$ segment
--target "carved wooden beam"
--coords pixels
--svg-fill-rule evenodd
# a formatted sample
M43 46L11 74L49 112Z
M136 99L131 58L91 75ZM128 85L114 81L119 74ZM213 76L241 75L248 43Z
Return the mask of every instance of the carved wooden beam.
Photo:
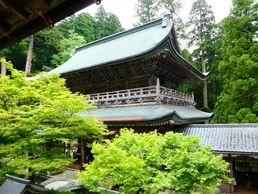
M54 0L39 0L47 6L49 6L52 2Z
M9 23L1 19L0 20L0 30L3 32L8 32L6 31L10 30L11 26Z
M15 3L13 1L5 0L0 0L0 5L1 5L6 8L8 9L13 13L19 17L23 20L27 20L27 19L29 15L28 13L21 8Z

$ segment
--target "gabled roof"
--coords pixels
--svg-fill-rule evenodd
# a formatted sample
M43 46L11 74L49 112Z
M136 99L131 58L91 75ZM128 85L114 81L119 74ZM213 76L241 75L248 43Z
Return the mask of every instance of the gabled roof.
M187 106L174 106L161 104L159 105L156 104L152 105L141 105L125 106L117 107L101 108L90 110L83 111L83 115L88 116L93 116L104 122L109 123L133 123L133 125L137 125L137 123L142 124L140 123L148 122L159 123L161 122L165 124L180 124L196 122L200 122L211 118L212 114L204 112L198 110L193 107Z
M252 124L196 124L189 125L182 127L179 131L186 135L196 135L200 136L202 145L210 145L214 152L224 153L243 154L251 154L258 155L258 123Z
M163 44L167 43L170 45L168 50L178 62L186 68L193 72L199 78L203 79L206 77L204 75L188 63L180 56L173 25L172 21L166 18L162 19L159 19L145 24L129 30L109 36L99 40L92 42L81 47L75 49L74 54L63 64L49 72L48 74L58 73L63 74L67 74L80 71L84 71L92 68L96 68L105 65L114 64L129 61L135 59L142 58L146 55L161 47Z
M24 192L26 187L29 185L30 181L25 179L24 179L9 175L6 175L6 180L0 188L0 194L20 194Z

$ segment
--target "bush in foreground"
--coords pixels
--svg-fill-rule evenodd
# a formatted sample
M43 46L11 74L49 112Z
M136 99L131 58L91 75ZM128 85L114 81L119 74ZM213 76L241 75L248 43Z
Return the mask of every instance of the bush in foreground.
M230 180L225 175L229 165L223 160L221 155L214 155L209 147L200 146L199 138L192 136L184 136L178 133L168 132L164 135L155 132L136 134L133 130L123 129L120 135L112 140L107 140L105 144L94 144L92 150L95 159L92 163L85 166L87 169L79 174L79 180L93 191L100 191L99 187L100 183L107 187L111 186L119 188L121 193L157 193L160 191L171 190L184 193L213 193L214 189L220 184L222 180Z

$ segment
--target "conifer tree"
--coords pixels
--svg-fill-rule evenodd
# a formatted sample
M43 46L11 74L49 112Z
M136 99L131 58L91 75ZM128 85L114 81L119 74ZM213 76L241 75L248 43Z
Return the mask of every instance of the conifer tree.
M160 1L154 0L138 0L137 4L136 5L136 15L139 19L139 22L136 24L138 25L146 23L155 19L159 18L159 12Z
M223 31L222 42L222 59L219 65L219 72L223 85L223 90L218 99L215 109L215 114L213 122L226 123L254 122L258 122L258 56L257 58L258 48L257 35L258 27L257 23L258 19L258 2L254 0L233 0L233 8L230 14L223 22L222 27Z
M181 17L179 16L179 12L182 7L182 5L181 0L160 0L161 8L163 11L162 15L169 15L172 20L172 21L175 26L176 32L179 38L179 40L186 39L186 34L185 30L186 26L183 21Z
M112 13L106 12L103 6L101 4L95 16L94 25L95 34L95 38L98 39L114 34L123 30L122 26L117 16Z
M211 11L211 6L209 6L205 0L198 0L193 3L190 14L189 21L191 28L189 34L188 33L189 40L188 44L192 46L196 49L193 50L193 55L195 63L197 67L201 67L202 72L205 73L207 72L207 64L209 61L210 56L211 58L213 39L215 35L215 19L212 9ZM208 97L207 84L207 80L204 81L203 94L203 107L207 109L208 107Z

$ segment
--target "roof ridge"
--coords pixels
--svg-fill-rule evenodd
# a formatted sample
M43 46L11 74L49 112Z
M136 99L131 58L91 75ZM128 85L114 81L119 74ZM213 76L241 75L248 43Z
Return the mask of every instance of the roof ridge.
M25 179L18 177L12 175L6 174L6 178L13 181L18 182L25 184L29 184L30 182L30 180L26 179Z
M202 127L215 126L213 127L224 126L238 127L242 127L246 126L250 127L254 126L258 126L258 123L220 123L216 124L190 124L184 127Z
M78 51L82 50L89 47L93 46L113 40L117 38L123 37L123 36L131 34L148 28L151 27L155 26L159 24L162 24L163 18L159 18L159 19L154 20L130 29L110 35L94 41L87 43L86 44L81 46L74 49L73 55Z

